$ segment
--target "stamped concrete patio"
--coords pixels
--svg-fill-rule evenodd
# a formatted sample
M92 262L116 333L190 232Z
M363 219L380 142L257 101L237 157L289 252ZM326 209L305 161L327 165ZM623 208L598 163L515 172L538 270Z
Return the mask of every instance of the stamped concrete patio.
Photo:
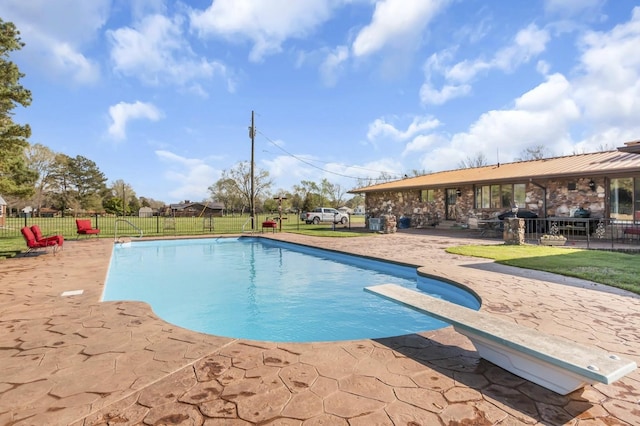
M561 396L522 379L479 358L468 340L449 327L435 331L386 339L308 344L285 344L224 338L180 329L157 318L146 304L135 302L100 302L113 242L107 239L66 242L62 253L0 261L0 425L135 425L139 424L222 425L516 425L523 424L568 425L640 425L640 374L638 370L613 385L595 385ZM272 234L267 237L426 266L435 274L467 285L483 298L482 310L529 327L607 350L640 362L640 297L584 281L497 265L489 261L445 254L444 247L479 241L469 240L426 231L350 238L316 238L290 234ZM61 295L81 289L83 294Z

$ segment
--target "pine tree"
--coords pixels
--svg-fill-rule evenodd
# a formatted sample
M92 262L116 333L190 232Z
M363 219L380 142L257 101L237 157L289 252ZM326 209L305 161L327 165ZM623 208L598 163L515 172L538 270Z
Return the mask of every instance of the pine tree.
M31 104L31 92L20 85L19 81L24 75L20 71L17 65L10 61L9 56L11 52L21 49L25 45L21 41L19 32L13 23L5 22L0 18L0 194L22 197L26 197L34 194L34 183L37 175L27 168L25 160L25 150L29 145L28 139L32 133L28 124L22 125L14 123L12 111L19 105L26 107Z

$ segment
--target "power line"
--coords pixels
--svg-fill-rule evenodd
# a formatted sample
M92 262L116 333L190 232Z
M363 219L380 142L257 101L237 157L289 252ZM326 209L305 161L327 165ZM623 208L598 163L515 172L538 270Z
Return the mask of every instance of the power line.
M329 170L318 166L313 164L309 161L299 157L289 152L276 143L270 138L259 130L256 130L256 132L263 136L267 141L292 158L307 165L327 173L347 178L358 180L363 180L368 179L376 181L381 180L385 180L380 178L374 178L353 176L347 175ZM369 169L357 166L346 166L344 167L353 168L383 174L387 172L377 170ZM389 177L393 179L401 179L401 175L390 175ZM321 160L315 160L315 161L327 164L330 162L319 161Z

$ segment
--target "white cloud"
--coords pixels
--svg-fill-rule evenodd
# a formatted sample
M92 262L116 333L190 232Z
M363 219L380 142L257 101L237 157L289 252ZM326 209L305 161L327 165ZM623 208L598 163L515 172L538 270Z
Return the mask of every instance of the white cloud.
M0 3L0 15L4 20L14 22L21 33L21 38L26 44L23 50L25 56L40 69L46 70L48 76L62 79L66 82L85 84L94 83L99 79L100 71L98 64L83 53L83 49L90 47L96 40L109 15L110 0L87 1L81 0L61 0L54 2L46 0L5 0Z
M153 121L159 121L163 116L162 112L156 108L153 104L137 101L134 103L129 103L121 102L109 108L109 113L112 123L108 128L108 132L110 136L118 140L126 139L126 125L130 120L139 119L147 119Z
M363 28L358 34L353 42L352 49L354 56L359 57L370 55L389 47L415 46L425 27L429 24L436 14L444 8L448 1L442 0L425 0L408 2L404 0L381 0L376 2L375 10L370 24Z
M171 83L186 87L195 93L204 94L204 90L197 82L198 80L209 79L215 76L227 77L228 72L224 64L201 57L196 56L182 33L182 20L178 15L172 19L162 15L157 14L144 17L134 28L126 27L107 32L110 41L112 46L111 55L115 70L127 76L134 76L148 84ZM234 83L228 82L228 88L233 91Z
M154 152L161 162L168 164L168 169L163 172L163 177L175 187L167 192L174 200L179 201L185 200L198 201L206 200L210 198L210 194L207 189L221 176L221 172L208 165L201 159L187 158L165 150L158 150Z
M279 0L264 0L260 1L246 0L216 0L204 11L193 10L190 14L191 27L202 37L211 36L218 36L232 40L247 40L253 43L249 58L253 61L261 61L265 56L280 52L283 44L288 38L303 38L308 36L321 24L330 18L332 8L339 3L332 0L313 0L301 1Z
M368 140L373 141L377 139L390 139L396 141L404 141L411 138L417 134L421 134L436 128L441 124L438 120L432 117L414 117L412 121L408 126L406 130L399 130L392 124L388 122L383 118L379 118L369 125L369 129L367 135Z
M640 44L640 7L636 7L629 22L618 25L609 32L589 32L582 39L582 52L579 69L583 74L575 80L576 88L575 97L584 109L585 117L594 127L606 129L611 126L638 130L638 116L640 109L640 56L637 51Z
M587 12L591 14L604 4L604 0L544 0L544 9L549 13L556 14L569 17L581 14Z
M470 127L468 131L455 134L445 142L441 139L443 136L414 141L406 148L405 152L422 150L426 153L421 160L422 166L428 170L456 169L461 161L482 152L490 163L513 161L527 147L538 145L547 146L554 155L569 154L573 143L570 133L571 126L580 118L580 109L571 97L572 87L569 81L561 74L552 74L547 80L515 100L513 109L488 111L480 116ZM553 141L553 146L548 145Z
M331 87L335 85L337 81L338 75L342 69L345 62L349 57L349 51L347 46L338 46L335 50L329 53L326 57L320 68L320 73L323 81L326 86Z
M471 91L471 86L467 84L461 85L445 85L438 89L431 86L431 84L426 82L421 86L419 94L421 100L423 104L439 105L443 104L452 99L465 96Z
M425 73L425 81L420 90L420 99L423 104L442 104L452 99L464 96L471 92L471 83L477 75L495 69L510 73L523 64L528 62L545 50L550 38L549 32L545 29L539 29L535 24L531 24L517 33L512 43L499 50L488 60L480 58L461 61L451 66L445 65L454 55L454 50L447 50L430 56L425 63L424 67ZM446 81L439 90L432 82L435 75L442 75Z
M440 145L446 143L446 140L443 135L437 134L429 134L425 135L419 135L417 136L407 144L402 154L404 156L410 155L417 152L424 152L431 149L432 147Z

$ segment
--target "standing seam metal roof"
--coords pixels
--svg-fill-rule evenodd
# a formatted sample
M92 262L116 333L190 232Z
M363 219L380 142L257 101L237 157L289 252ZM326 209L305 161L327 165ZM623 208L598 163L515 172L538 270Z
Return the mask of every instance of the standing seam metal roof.
M510 163L479 167L437 172L425 175L354 189L350 193L360 193L432 187L474 183L488 183L504 181L522 181L541 178L574 177L592 177L605 174L610 175L621 173L640 172L640 154L618 151L601 152Z

